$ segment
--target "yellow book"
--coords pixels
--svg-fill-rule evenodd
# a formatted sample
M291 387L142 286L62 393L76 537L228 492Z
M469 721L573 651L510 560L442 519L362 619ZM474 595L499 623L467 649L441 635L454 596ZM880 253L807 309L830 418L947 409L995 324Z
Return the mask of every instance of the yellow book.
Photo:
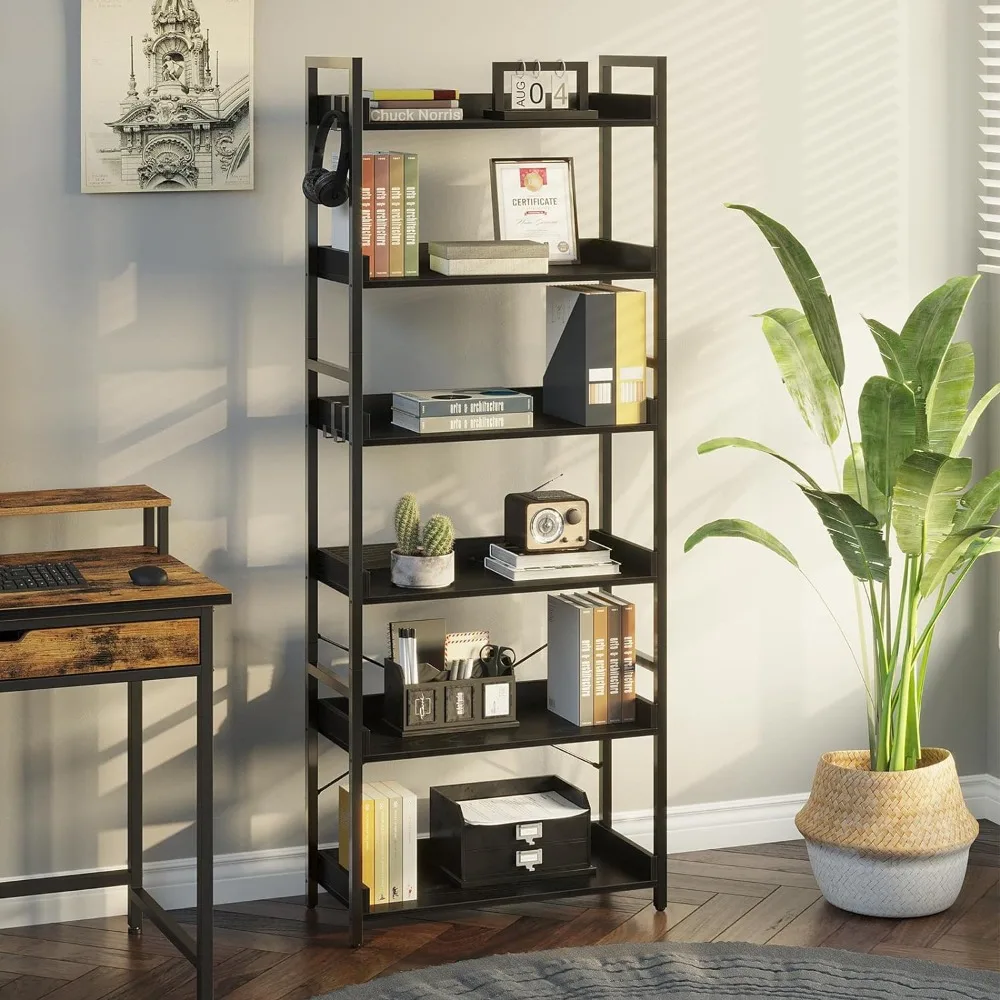
M374 839L375 825L375 803L369 794L363 792L362 811L362 881L374 894L375 884L375 843ZM339 789L339 836L338 857L340 865L346 870L350 871L350 832L351 810L349 788L343 784Z
M365 783L366 796L372 797L374 809L374 893L371 897L371 905L384 905L390 901L390 868L389 855L390 831L389 797L373 783Z
M449 89L445 90L429 88L405 88L401 89L383 88L365 91L364 96L373 101L420 101L443 100L457 100L460 96L459 91Z

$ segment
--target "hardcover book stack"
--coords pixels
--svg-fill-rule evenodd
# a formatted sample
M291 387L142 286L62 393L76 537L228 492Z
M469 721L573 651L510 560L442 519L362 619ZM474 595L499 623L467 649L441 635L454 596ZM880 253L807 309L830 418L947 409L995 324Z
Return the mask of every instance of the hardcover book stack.
M614 576L620 574L620 563L611 559L609 548L591 540L584 548L572 551L560 551L524 553L497 543L491 543L489 555L484 559L484 567L514 582L536 582L585 576L590 577Z
M574 594L548 595L548 669L547 694L549 711L578 726L586 726L634 722L636 717L635 662L635 604L613 595L591 592Z
M547 290L546 370L543 379L543 408L545 413L583 426L640 424L647 421L646 352L646 292L605 283L591 285L550 286Z
M416 433L448 433L525 428L533 426L533 396L512 389L493 387L480 389L462 389L431 391L401 391L393 394L392 424Z
M489 240L485 241L464 241L432 242L428 244L430 270L450 276L477 275L491 275L547 274L549 269L549 248L547 243L528 240Z
M417 899L417 795L396 782L364 782L362 813L362 882L368 887L370 906L374 907ZM351 808L349 787L342 784L339 788L339 864L346 870L350 870L350 844Z
M408 122L412 123L448 121L460 121L463 117L463 110L459 103L459 94L457 90L419 88L409 89L390 89L365 90L364 96L369 100L369 121L374 122Z

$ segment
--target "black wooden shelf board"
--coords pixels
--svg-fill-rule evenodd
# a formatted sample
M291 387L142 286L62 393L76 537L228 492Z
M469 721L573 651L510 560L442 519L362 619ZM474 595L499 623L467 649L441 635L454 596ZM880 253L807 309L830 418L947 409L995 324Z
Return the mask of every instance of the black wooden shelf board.
M483 562L491 542L503 543L501 537L460 538L455 541L455 582L448 587L425 590L399 588L390 583L389 554L395 543L382 543L365 546L363 556L365 593L362 600L366 604L397 603L482 596L594 588L607 585L618 586L655 583L653 551L605 532L591 530L590 537L601 544L610 546L612 558L621 563L621 574L607 577L587 576L585 570L577 577L514 583L485 568ZM344 594L348 595L348 546L318 548L314 553L312 571L319 581Z
M534 397L533 426L525 428L497 429L419 434L392 424L392 393L368 394L364 395L365 429L363 445L368 447L464 441L476 441L521 438L588 435L653 431L656 425L655 399L647 401L647 421L641 424L623 425L583 426L544 414L542 410L542 388L536 387L518 387L518 391L530 394ZM348 395L317 398L312 417L312 427L343 440L347 438L347 422L342 416L349 401Z
M653 856L622 835L595 822L592 826L592 861L597 869L596 875L562 877L542 876L519 883L464 889L451 882L431 861L429 840L418 840L418 899L413 901L372 907L368 905L368 888L364 888L364 916L369 917L460 907L475 907L596 893L639 890L653 886ZM349 873L339 865L338 848L319 851L319 883L345 907L348 899Z
M385 761L596 741L605 738L619 739L655 735L651 704L640 697L636 699L636 722L578 727L547 710L547 684L544 679L517 683L517 711L519 727L402 737L393 732L383 720L383 694L365 695L363 702L363 759L367 762ZM344 750L349 749L349 723L347 698L333 697L317 701L314 723L319 733Z
M427 243L420 243L420 272L418 276L385 278L373 278L368 275L366 258L364 284L365 288L442 287L461 285L547 283L576 283L590 281L614 281L652 279L656 277L655 253L651 247L619 241L589 238L580 240L580 264L551 264L547 273L520 275L499 274L451 276L430 270ZM348 251L320 245L310 249L310 274L345 285L349 281Z
M459 131L483 129L630 127L654 127L657 123L655 100L652 95L591 92L588 96L589 108L600 113L597 119L560 119L496 120L484 118L483 111L492 107L492 93L469 93L460 95L459 102L464 117L460 121L406 122L371 121L368 115L368 100L364 101L366 113L362 131ZM310 112L310 124L316 126L326 112L336 103L338 107L346 107L346 97L342 95L324 95L314 98Z

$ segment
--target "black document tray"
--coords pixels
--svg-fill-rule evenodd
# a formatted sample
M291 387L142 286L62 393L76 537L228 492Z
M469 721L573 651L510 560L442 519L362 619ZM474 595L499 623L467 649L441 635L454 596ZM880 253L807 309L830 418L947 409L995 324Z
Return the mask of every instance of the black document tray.
M556 776L542 776L430 788L430 821L432 857L437 865L453 881L464 888L509 883L523 883L555 876L588 877L597 873L591 862L591 814L586 793ZM466 800L551 791L557 792L586 811L577 816L554 820L479 826L465 823L459 803Z

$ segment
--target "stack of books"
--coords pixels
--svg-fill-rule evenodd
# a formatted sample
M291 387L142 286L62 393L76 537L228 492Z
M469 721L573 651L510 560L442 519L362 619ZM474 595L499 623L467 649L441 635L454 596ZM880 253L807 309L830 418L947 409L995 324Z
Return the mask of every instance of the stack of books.
M370 905L374 907L417 899L417 795L396 782L364 782L362 796L362 880L369 890ZM339 785L339 834L338 857L341 867L350 871L350 851L351 807L349 785Z
M429 266L432 271L451 276L546 274L549 269L549 248L547 243L528 240L485 240L481 241L462 241L432 242L428 244Z
M561 551L524 553L497 543L491 543L489 554L483 561L486 568L514 582L536 582L585 576L589 578L619 575L620 563L611 559L609 547L590 540L583 549L572 551Z
M506 430L533 426L533 396L500 386L479 389L464 389L417 391L401 391L393 394L392 424L419 434Z
M634 722L636 717L635 692L635 604L613 595L592 592L583 594L548 595L548 659L547 702L549 711L580 727Z
M459 91L421 88L393 89L366 90L364 96L369 100L369 121L374 122L423 122L460 121L463 117L463 110L459 103Z

